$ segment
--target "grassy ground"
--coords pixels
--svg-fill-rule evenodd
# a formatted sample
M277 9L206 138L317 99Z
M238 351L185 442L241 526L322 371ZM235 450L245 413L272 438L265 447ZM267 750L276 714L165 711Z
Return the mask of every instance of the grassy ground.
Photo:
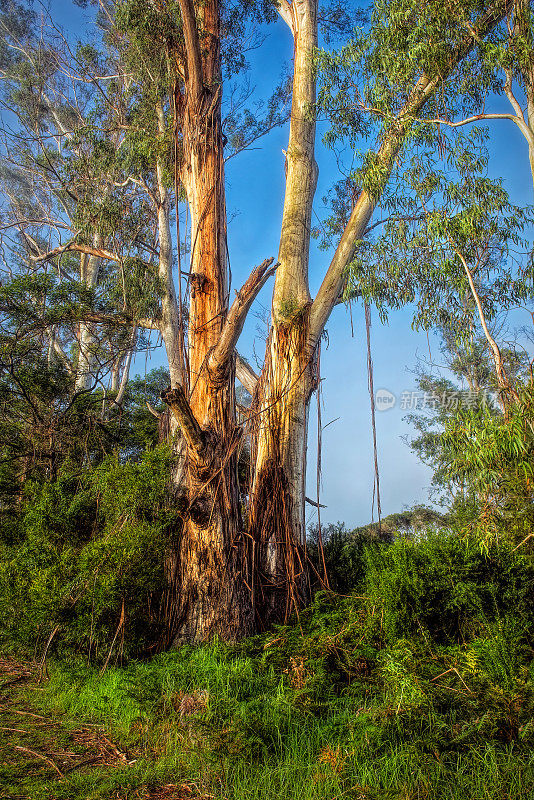
M346 597L321 594L297 622L231 648L219 643L158 655L149 661L108 668L104 674L80 660L51 660L48 679L40 683L33 670L5 659L0 683L2 739L0 797L12 800L132 800L136 798L270 800L526 800L534 796L534 687L532 606L534 570L530 562L510 554L468 554L456 543L400 544L371 559L358 589Z
M9 658L1 658L0 663L0 798L8 800L57 800L61 798L78 799L96 797L118 800L137 798L145 800L191 800L200 796L196 788L186 783L155 783L157 754L148 752L138 745L130 750L109 738L106 726L74 718L61 711L57 704L51 703L50 687L45 688L39 679L39 670L29 663L23 664ZM144 781L145 773L150 774L150 781ZM135 767L140 760L141 769Z

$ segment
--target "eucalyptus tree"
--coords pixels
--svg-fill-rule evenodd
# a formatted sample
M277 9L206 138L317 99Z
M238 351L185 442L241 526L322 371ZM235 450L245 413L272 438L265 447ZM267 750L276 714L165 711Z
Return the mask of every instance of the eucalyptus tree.
M347 268L352 262L372 219L398 158L414 131L414 121L428 103L438 104L449 91L456 92L457 69L505 15L505 5L427 4L422 18L416 4L396 3L376 7L368 29L338 53L319 55L319 66L323 73L320 102L332 121L332 137L345 136L357 128L361 148L361 137L376 137L376 148L363 150L353 192L346 197L347 217L338 234L335 252L315 298L310 297L308 282L308 256L311 206L315 189L314 120L306 110L313 101L314 89L310 50L306 51L306 14L314 15L314 8L308 4L301 22L300 4L292 4L296 49L292 116L288 154L288 177L279 258L281 264L276 273L272 312L272 327L267 347L266 359L257 391L258 427L255 472L251 503L251 530L257 543L265 549L264 568L280 597L278 611L298 602L298 562L293 544L304 539L304 488L307 410L310 396L316 384L316 356L325 325L344 288ZM374 128L362 112L361 99L365 96L381 106L382 120Z
M424 16L413 0L377 4L369 20L338 53L318 52L320 11L317 0L282 0L274 6L189 0L101 0L99 14L118 67L104 93L104 106L124 135L100 141L113 184L109 197L100 188L99 197L108 206L118 187L136 191L134 204L122 195L123 211L115 215L119 241L95 224L91 232L103 240L88 240L89 227L83 228L83 251L107 264L125 264L131 209L145 197L157 219L151 260L134 253L143 275L153 275L146 266L157 263L160 300L149 315L135 315L135 322L161 332L169 360L171 388L164 394L177 425L176 449L183 462L181 471L183 524L172 560L173 597L167 623L169 640L200 640L216 635L235 639L270 621L282 619L306 600L304 501L308 405L317 385L319 344L332 309L341 299L350 267L400 158L428 130L417 123L425 109L438 118L465 83L465 60L476 66L486 41L499 37L510 5L502 0L426 3ZM223 119L229 74L242 66L245 23L256 31L264 20L276 21L284 25L294 47L285 195L277 260L268 253L230 303L225 186L225 134ZM331 120L330 143L341 137L350 143L359 164L344 200L345 218L336 230L335 251L314 299L308 280L312 210L317 180L316 150L317 68L321 76L320 106ZM236 354L236 346L254 298L273 275L274 287L265 359L259 376ZM190 222L187 311L183 309L173 276L170 206L184 199ZM237 466L244 435L251 438L251 474L246 519L242 520ZM245 422L236 417L235 374L253 397ZM237 149L249 141L246 128L238 129L236 114L230 126ZM275 101L273 112L253 135L283 120ZM116 310L106 320L132 327L132 316ZM124 155L132 154L131 165L118 167ZM79 242L68 240L65 251L76 251ZM103 86L93 68L91 85ZM103 220L102 215L88 213L88 221ZM283 91L274 93L283 106ZM115 90L118 102L107 102ZM51 248L43 255L56 259Z
M88 392L100 384L108 374L115 404L123 397L130 363L144 308L152 313L157 283L147 262L147 210L137 188L124 179L124 168L118 157L123 137L126 108L121 75L114 75L111 58L84 44L74 49L51 18L28 12L23 28L15 23L24 8L7 2L7 11L0 19L4 54L2 93L3 116L1 186L3 202L1 234L4 257L4 271L10 276L24 274L36 280L35 308L38 304L40 274L77 292L77 282L93 296L93 304L45 326L45 312L39 328L47 340L49 359L58 359L72 377L72 393ZM124 324L118 325L110 313L120 311Z
M533 301L531 244L524 234L532 220L532 208L513 205L501 181L492 181L487 176L487 157L484 153L484 136L475 131L468 137L461 136L444 148L446 168L441 171L436 164L425 163L419 152L404 169L389 207L394 213L385 221L382 233L368 241L351 266L349 283L369 297L374 297L383 311L410 302L414 304L413 326L428 330L436 327L446 334L449 349L456 348L460 358L470 357L470 369L464 369L464 375L475 390L480 384L479 375L473 364L473 356L484 342L499 400L503 408L518 399L514 378L509 373L495 327L502 315Z
M404 2L377 6L367 29L338 54L321 56L318 61L325 75L321 99L334 124L334 135L356 123L359 136L376 137L377 146L363 154L355 192L331 262L315 298L309 294L308 269L312 208L317 178L315 155L316 58L318 43L318 7L315 0L282 1L276 8L295 44L290 127L286 161L286 188L277 263L270 257L255 269L231 305L229 301L222 117L224 17L227 7L214 0L198 3L182 0L178 3L153 3L145 9L160 14L161 47L175 71L177 173L185 192L191 220L190 287L185 381L172 380L165 396L186 442L186 501L183 530L176 559L177 604L172 625L176 639L201 639L216 634L232 638L252 630L254 612L264 621L282 618L302 603L306 592L303 558L307 414L310 397L317 384L317 354L324 327L344 288L347 267L352 261L404 145L414 134L414 121L428 103L438 112L442 97L457 93L458 70L466 57L475 63L481 42L504 20L507 3L429 3L423 18L417 5ZM254 297L274 272L275 276L271 320L264 364L258 379L248 369L242 381L254 397L246 428L252 439L252 471L246 534L239 514L236 458L243 432L236 420L234 386L237 341ZM365 95L381 106L380 123L370 123L360 99ZM174 24L172 37L163 38L164 24Z

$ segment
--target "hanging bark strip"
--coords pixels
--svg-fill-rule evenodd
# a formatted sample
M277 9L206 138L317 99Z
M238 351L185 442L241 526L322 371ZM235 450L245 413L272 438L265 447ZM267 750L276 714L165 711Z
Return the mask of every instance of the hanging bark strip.
M317 408L317 457L316 480L316 503L318 523L318 551L323 572L320 580L322 584L326 589L330 588L324 552L322 532L321 517L320 493L320 489L322 473L322 438L321 389L320 364L320 347L317 358L317 388L316 392Z
M372 521L374 516L374 502L376 497L378 524L378 534L381 535L381 510L380 485L378 455L376 431L375 402L373 371L373 365L371 349L371 313L369 304L364 302L366 329L367 352L368 388L370 397L371 409L371 418L373 442L374 470L373 502L372 505Z
M251 460L254 467L249 530L255 544L258 596L256 600L259 620L263 625L275 620L284 620L308 601L310 589L305 553L305 529L304 518L308 405L310 397L317 385L316 358L310 359L306 356L307 316L305 311L286 325L280 324L271 330L267 350L267 358L256 392L254 445Z

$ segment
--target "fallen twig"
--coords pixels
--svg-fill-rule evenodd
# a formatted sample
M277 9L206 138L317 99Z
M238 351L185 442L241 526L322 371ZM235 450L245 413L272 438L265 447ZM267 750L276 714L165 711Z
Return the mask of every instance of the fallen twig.
M3 689L7 687L17 683L22 680L31 676L27 675L21 675L16 678L6 682L0 684L0 689Z
M28 734L30 732L26 731L26 730L0 726L0 730L5 731L10 731L24 734Z
M46 718L47 717L30 712L17 710L15 709L10 709L10 713L12 713L25 716L29 716L40 719L45 720Z
M52 759L28 748L20 746L14 746L16 750L30 754L39 759L44 761L53 767L57 772L61 778L65 777L59 768Z

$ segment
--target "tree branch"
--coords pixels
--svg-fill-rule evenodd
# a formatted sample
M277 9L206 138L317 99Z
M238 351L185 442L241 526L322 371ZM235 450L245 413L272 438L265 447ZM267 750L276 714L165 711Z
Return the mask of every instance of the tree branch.
M253 395L259 379L255 372L246 360L236 351L236 376L242 385L251 396Z
M492 353L498 385L503 392L511 395L516 402L519 398L517 392L513 389L505 369L500 349L489 329L481 300L470 269L464 256L451 242L452 247L463 266L468 280L472 296L475 302L483 331L489 346Z
M35 256L30 256L30 260L37 262L41 262L46 261L61 255L66 252L71 251L79 252L88 255L98 258L102 258L111 261L120 262L120 257L112 252L106 250L85 245L77 244L72 242L66 245L58 247L46 253Z
M327 508L327 506L319 503L306 496L305 499L306 502L316 508Z
M208 362L208 371L216 380L221 376L226 374L228 362L233 353L242 330L249 310L252 303L266 282L276 271L279 263L273 264L273 258L271 257L255 268L243 286L237 293L236 297L230 308L219 339L218 343L213 350Z
M125 394L129 378L129 374L137 336L137 327L133 326L131 338L131 345L127 352L122 375L121 381L118 392L114 400L114 405L121 407Z
M162 414L156 411L153 406L148 402L150 401L145 401L148 410L152 416L159 420L161 418Z
M534 137L524 119L524 115L520 115L501 113L481 113L456 122L451 122L447 120L438 118L424 120L425 123L433 124L441 124L453 128L459 127L479 121L492 120L508 120L513 122L521 131L530 146L534 146Z
M174 388L169 388L161 393L161 398L169 407L179 425L189 449L194 451L195 455L199 457L203 456L207 447L206 437L196 419L186 398L183 388L179 385Z
M144 318L134 321L133 317L121 314L105 313L88 311L76 316L68 321L91 322L112 325L130 325L134 324L138 327L146 329L160 331L160 325L155 321L150 319Z
M71 377L74 377L75 373L73 366L71 361L57 340L54 331L48 327L45 328L46 332L51 342L54 351L59 358L62 363Z
M517 116L523 120L524 120L524 116L523 111L520 104L516 98L513 92L512 85L512 73L508 70L504 70L506 78L504 85L504 91L509 101Z
M362 190L354 207L329 267L310 310L307 348L310 353L314 351L329 316L342 290L346 267L351 261L379 200L382 189L389 178L395 162L403 144L407 125L422 108L438 87L452 72L457 65L465 58L477 43L501 21L506 14L509 6L508 0L497 0L470 31L463 43L452 52L448 67L439 75L433 78L423 74L413 87L403 108L399 111L385 135L381 146L376 153L375 167L380 167L383 175L382 186L373 197L367 191Z

